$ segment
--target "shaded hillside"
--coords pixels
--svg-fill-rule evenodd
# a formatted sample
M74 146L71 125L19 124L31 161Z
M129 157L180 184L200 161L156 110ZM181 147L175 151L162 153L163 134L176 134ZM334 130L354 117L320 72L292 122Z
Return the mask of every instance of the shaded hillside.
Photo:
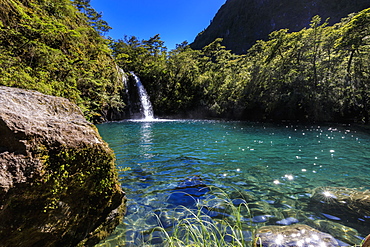
M0 0L0 85L36 90L43 93L67 98L79 105L88 119L97 121L106 120L106 113L111 109L116 109L122 107L122 101L120 97L120 93L123 86L106 40L99 34L99 29L103 31L108 29L103 22L99 22L99 16L93 16L94 11L89 7L88 1L74 1L78 8L88 13L85 14L79 11L70 0ZM94 23L89 19L95 19Z
M273 31L286 28L292 31L298 31L305 27L309 27L310 22L313 16L318 15L324 20L330 17L329 24L333 24L340 21L340 19L353 12L357 12L370 7L370 0L364 0L301 0L228 0L220 9L209 26L197 36L194 42L191 46L194 49L200 49L214 41L217 38L223 38L223 44L229 49L238 54L244 53L258 40L267 40L268 34Z

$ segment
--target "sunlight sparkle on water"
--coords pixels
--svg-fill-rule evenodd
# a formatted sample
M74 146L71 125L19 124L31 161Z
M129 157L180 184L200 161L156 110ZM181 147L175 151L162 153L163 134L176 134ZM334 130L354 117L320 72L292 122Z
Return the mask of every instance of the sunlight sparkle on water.
M277 245L281 245L283 243L284 237L283 235L279 234L276 238L275 242Z
M322 194L327 198L332 198L336 199L337 197L329 191L324 191Z
M300 247L304 245L304 241L303 240L299 240L297 243L298 246Z
M196 201L191 203L190 208L197 207L197 202L210 208L220 201L220 206L225 205L217 190L211 190L203 193L204 188L213 187L220 188L233 200L240 197L238 193L233 192L245 191L256 202L252 208L252 213L265 218L269 215L305 215L301 218L297 217L299 222L306 218L313 220L336 220L335 225L329 225L328 229L334 229L341 236L347 236L347 223L342 219L336 219L332 216L324 215L307 207L307 202L316 199L309 191L319 192L318 199L323 202L335 200L336 193L329 186L370 189L366 175L370 172L368 164L370 153L370 136L366 133L359 133L352 130L347 132L340 125L337 132L329 132L327 128L293 126L283 127L267 124L263 126L257 123L154 119L150 121L143 120L115 122L98 125L99 131L104 139L115 152L118 167L131 167L129 171L119 173L121 184L129 199L128 212L121 227L104 242L115 246L124 241L135 246L144 246L136 243L136 237L144 232L150 232L158 226L155 217L147 217L160 212L164 222L169 222L169 233L179 217L184 217L184 213L174 210L180 203L189 201L183 199L179 190L186 178L200 178L194 180L195 186L200 180L205 186L200 186L202 192L199 197L195 196ZM317 236L305 235L303 230L295 233L297 246L307 246L312 243L316 246L326 245L317 240ZM358 224L355 229L358 233L349 231L350 247L358 243L354 234L364 237L363 231L369 231ZM275 241L283 243L288 236L282 235L283 239L274 239L272 244L278 245ZM363 216L355 222L369 221L370 216ZM266 219L254 223L258 226L265 224ZM349 238L344 237L339 240L346 242ZM149 233L143 237L150 239ZM152 247L156 245L146 245Z
M294 176L290 174L285 174L287 175L283 176L289 180L293 180L294 178Z

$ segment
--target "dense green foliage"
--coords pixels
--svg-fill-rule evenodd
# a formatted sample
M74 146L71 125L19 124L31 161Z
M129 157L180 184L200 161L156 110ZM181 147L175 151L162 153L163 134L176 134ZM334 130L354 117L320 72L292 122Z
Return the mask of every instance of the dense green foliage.
M73 4L83 13L85 14L88 19L89 24L97 31L102 35L109 31L111 29L112 29L108 24L107 22L102 19L102 14L97 12L96 11L90 4L90 0L73 0Z
M123 106L120 94L122 87L116 66L111 56L111 52L107 45L108 41L99 34L110 29L105 22L100 20L101 15L97 14L89 5L89 1L76 1L75 5L86 12L86 14L79 11L70 0L0 0L0 85L10 86L36 90L51 95L66 97L79 105L89 120L105 120L103 113L112 108L119 108Z
M369 36L370 10L366 9L357 14L353 14L333 26L329 26L317 16L312 19L310 27L297 32L289 32L285 29L272 32L267 41L258 41L246 54L236 55L222 46L222 39L217 39L200 50L192 50L186 42L169 52L158 34L147 40L140 40L135 37L125 37L117 41L104 39L101 35L107 32L110 28L101 15L91 7L88 0L0 0L0 85L10 86L36 90L44 93L68 98L79 105L89 120L103 121L109 118L105 115L110 111L119 112L124 106L123 85L117 68L117 64L126 71L133 71L138 74L150 95L157 116L206 117L222 117L239 119L260 120L351 121L369 122L369 84L370 62L369 58L370 40Z
M270 119L279 120L330 121L341 121L352 120L368 122L369 118L370 52L370 9L366 9L359 13L351 15L333 26L329 26L317 16L313 18L309 28L291 33L284 29L271 33L268 41L259 41L244 55L235 55L221 45L222 39L218 39L201 50L193 50L185 43L180 45L175 49L168 53L158 35L148 40L140 41L132 36L115 42L111 45L117 63L126 70L135 71L141 78L151 97L156 115L173 115L192 112L196 109L202 110L204 118L211 116L258 120Z

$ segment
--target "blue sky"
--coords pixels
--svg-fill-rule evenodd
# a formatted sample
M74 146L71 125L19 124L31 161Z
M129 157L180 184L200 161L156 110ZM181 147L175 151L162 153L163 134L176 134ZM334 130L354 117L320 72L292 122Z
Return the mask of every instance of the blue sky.
M227 1L225 0L91 0L90 4L98 13L102 12L104 20L113 28L107 35L115 39L121 39L125 35L138 37L140 40L144 39L148 39L156 34L160 34L161 39L169 49L174 49L176 44L182 43L185 40L191 43L199 32L203 31L210 23L220 7Z

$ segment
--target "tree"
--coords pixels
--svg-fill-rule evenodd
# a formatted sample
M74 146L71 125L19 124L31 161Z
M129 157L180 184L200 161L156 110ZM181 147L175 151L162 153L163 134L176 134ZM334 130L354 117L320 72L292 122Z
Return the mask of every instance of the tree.
M107 41L94 30L83 16L72 4L70 0L51 0L45 1L23 0L4 1L0 0L0 61L0 85L36 90L46 94L65 97L78 104L89 120L94 121L106 121L106 112L111 109L119 109L124 106L120 96L122 86L115 63L110 55L110 51L107 45Z
M370 64L369 60L370 48L370 9L366 9L353 17L346 23L342 29L342 36L338 40L337 47L343 49L344 52L348 52L349 56L346 68L347 72L347 81L351 86L350 88L352 92L347 100L353 100L354 107L360 109L363 120L365 123L369 123L369 114L370 78Z
M101 35L106 34L109 30L113 29L108 25L108 23L102 19L102 13L98 13L90 4L90 0L73 0L73 4L77 7L79 11L83 13L87 17L89 24Z

